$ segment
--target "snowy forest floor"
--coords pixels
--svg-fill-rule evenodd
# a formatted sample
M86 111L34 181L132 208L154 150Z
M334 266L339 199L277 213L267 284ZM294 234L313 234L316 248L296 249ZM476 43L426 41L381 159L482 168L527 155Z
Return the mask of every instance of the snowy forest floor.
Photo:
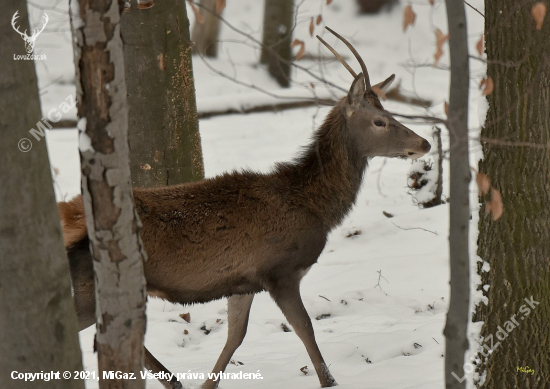
M302 281L301 290L305 305L312 319L319 347L341 389L427 389L443 387L444 339L442 332L445 322L449 291L448 236L448 204L425 210L416 206L407 186L407 175L412 161L378 158L371 161L356 206L340 227L333 232L318 262ZM431 108L423 109L388 101L383 104L389 111L407 114L444 116L443 102L448 99L449 72L430 66L411 68L405 65L432 65L435 51L435 30L447 31L444 3L438 0L432 7L427 0L412 4L417 15L416 24L403 33L403 1L390 10L374 16L359 16L354 1L337 0L328 5L323 1L306 0L299 8L295 37L304 41L308 53L328 55L308 33L309 20L322 10L323 23L349 38L363 56L374 84L395 72L402 89L434 102ZM206 176L211 177L228 170L246 168L267 172L275 162L290 160L308 143L314 128L320 125L330 108L311 107L286 111L212 117L200 121ZM295 333L283 331L284 316L266 293L255 296L247 335L226 372L261 373L263 380L223 380L219 388L319 388L319 382L305 349ZM146 346L172 373L209 373L224 345L227 333L226 300L188 306L175 305L156 298L149 298ZM208 62L211 66L243 81L281 95L296 96L343 96L343 92L327 89L319 83L312 90L310 76L294 70L293 77L298 83L288 90L279 89L258 63L259 51L248 39L222 25L220 57ZM37 63L44 112L59 105L69 94L74 94L74 75L67 17L58 12L52 20L52 30L37 42L36 54L47 53L48 60ZM199 110L251 104L260 100L277 100L212 73L199 57L193 59ZM47 140L58 200L69 199L80 192L77 129L48 131ZM229 22L261 40L262 2L245 0L229 3L223 14ZM470 126L478 129L485 114L484 103L477 86L485 70L482 62L472 61ZM324 76L346 90L353 80L337 60L322 65ZM95 328L91 327L80 333L85 370L97 370L97 360L92 348ZM476 43L483 32L483 18L468 8L470 50L474 55ZM431 125L413 124L404 120L404 124L432 142ZM329 35L324 35L355 69L359 68L352 56ZM476 201L472 207L472 239L477 235ZM203 383L201 379L181 380L185 388L194 388ZM444 160L444 195L448 196L448 160ZM320 66L314 61L301 60L300 64L318 72ZM475 167L480 156L479 147L473 147L471 164ZM439 66L448 66L448 48L446 44ZM162 388L156 380L148 380L148 388ZM98 388L98 381L88 380L86 388ZM190 312L190 324L178 315ZM478 0L471 3L481 11L484 3ZM444 149L448 149L448 137L444 128ZM323 34L322 24L314 29L316 34ZM63 119L74 119L77 113L71 112ZM308 366L307 375L299 369ZM30 14L40 18L39 11Z

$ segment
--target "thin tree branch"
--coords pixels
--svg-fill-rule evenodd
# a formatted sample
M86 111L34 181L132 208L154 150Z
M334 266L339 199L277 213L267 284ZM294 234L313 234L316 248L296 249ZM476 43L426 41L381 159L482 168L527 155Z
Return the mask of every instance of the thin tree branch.
M474 10L480 15L485 18L484 14L480 12L477 8L474 7L466 1L464 0L464 3L472 9Z

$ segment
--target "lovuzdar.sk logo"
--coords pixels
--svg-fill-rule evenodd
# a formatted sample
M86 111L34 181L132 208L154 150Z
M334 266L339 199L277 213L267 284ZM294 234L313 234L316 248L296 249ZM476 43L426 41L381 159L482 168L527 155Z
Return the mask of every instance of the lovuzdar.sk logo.
M16 24L16 20L19 18L18 11L16 11L13 16L11 22L12 27L16 32L20 34L25 43L25 46L27 53L26 55L20 55L14 54L14 60L46 60L46 54L37 55L33 54L35 43L38 37L44 30L49 20L47 14L44 14L43 19L43 23L41 28L32 30L31 36L27 35L27 30L21 32Z

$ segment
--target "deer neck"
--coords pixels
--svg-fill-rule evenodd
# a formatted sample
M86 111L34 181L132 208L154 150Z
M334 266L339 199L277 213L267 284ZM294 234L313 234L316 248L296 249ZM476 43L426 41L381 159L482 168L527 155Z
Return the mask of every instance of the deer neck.
M306 149L301 156L292 163L279 166L279 174L282 174L290 190L290 200L309 209L318 216L328 231L340 224L351 209L355 202L367 164L367 157L360 156L356 146L356 142L352 139L346 126L346 119L342 105L338 104L330 113L324 123L314 134L313 141Z

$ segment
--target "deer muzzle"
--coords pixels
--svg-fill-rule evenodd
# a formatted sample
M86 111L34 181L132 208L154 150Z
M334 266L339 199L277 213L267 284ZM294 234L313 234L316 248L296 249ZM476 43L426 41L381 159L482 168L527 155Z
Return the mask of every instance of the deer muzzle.
M415 147L406 150L405 153L408 158L415 159L421 157L427 153L431 150L431 146L429 142L427 140L423 139L422 138L419 145Z

